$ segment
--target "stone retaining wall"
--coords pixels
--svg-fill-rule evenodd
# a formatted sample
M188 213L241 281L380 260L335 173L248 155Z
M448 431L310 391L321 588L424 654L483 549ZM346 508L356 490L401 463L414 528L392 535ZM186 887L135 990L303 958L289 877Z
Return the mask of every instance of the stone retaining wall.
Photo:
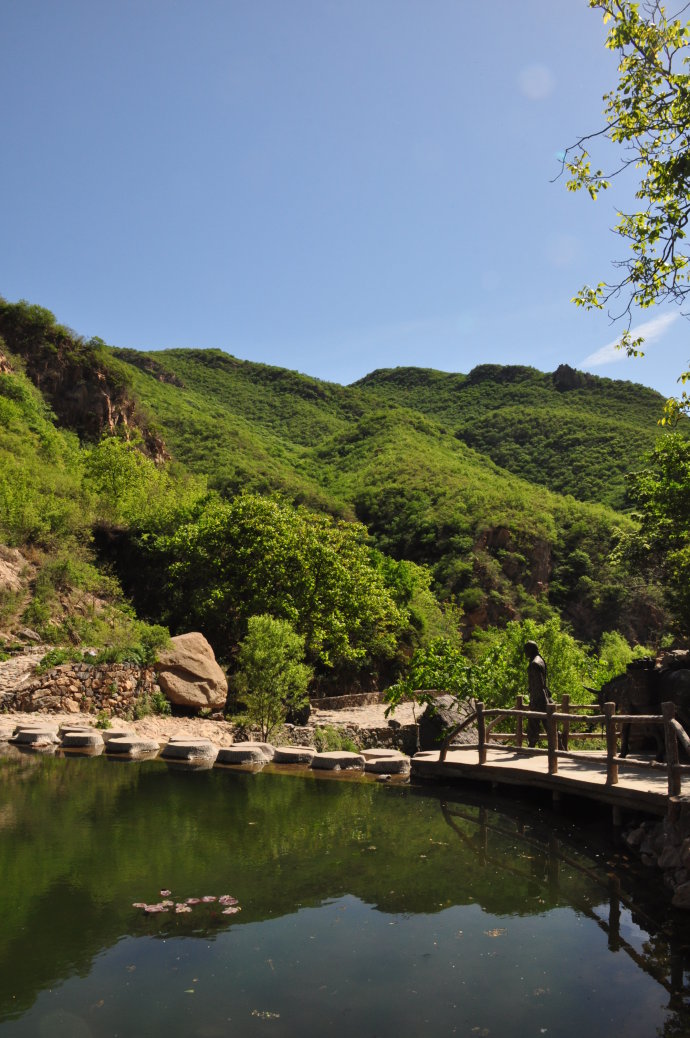
M3 696L2 704L6 709L33 712L41 710L50 711L103 713L114 718L131 716L136 701L141 697L159 691L154 668L125 663L92 665L83 663L59 665L34 679L17 691Z
M340 735L351 740L359 749L380 748L389 748L398 750L410 756L417 752L419 735L418 724L399 725L394 722L383 727L360 727L354 724L341 724L333 725L311 724L304 726L285 725L287 740L291 745L315 745L314 735L316 730L332 729L336 728Z
M324 710L341 710L377 704L383 702L383 695L379 692L362 693L326 698L315 698L311 700L311 704L315 709Z

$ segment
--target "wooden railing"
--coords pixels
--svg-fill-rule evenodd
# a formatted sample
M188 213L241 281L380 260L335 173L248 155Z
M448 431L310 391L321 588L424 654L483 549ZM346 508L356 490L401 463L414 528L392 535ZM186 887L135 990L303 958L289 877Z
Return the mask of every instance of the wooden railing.
M690 773L690 765L680 763L679 744L690 758L690 738L675 716L675 704L662 703L662 714L640 715L616 714L616 703L604 703L603 713L591 713L597 706L577 706L580 713L571 713L569 697L564 696L561 704L549 703L544 712L525 710L523 697L518 697L515 708L496 708L486 709L483 702L475 700L473 712L447 734L440 748L439 762L444 762L452 741L462 731L476 722L478 739L477 746L480 766L486 763L488 746L504 745L512 740L516 749L522 749L524 742L524 720L534 718L545 725L547 751L531 748L531 754L546 754L549 775L558 774L558 761L563 758L602 764L602 755L583 751L569 751L569 740L580 738L591 740L604 737L606 749L606 785L618 784L618 766L628 762L618 754L619 728L624 725L663 726L665 762L635 760L635 767L653 769L665 768L668 774L668 796L680 795L683 773ZM507 718L515 718L516 732L491 732L496 725ZM571 724L584 723L591 729L594 725L603 724L603 732L599 735L591 730L583 733L571 731Z

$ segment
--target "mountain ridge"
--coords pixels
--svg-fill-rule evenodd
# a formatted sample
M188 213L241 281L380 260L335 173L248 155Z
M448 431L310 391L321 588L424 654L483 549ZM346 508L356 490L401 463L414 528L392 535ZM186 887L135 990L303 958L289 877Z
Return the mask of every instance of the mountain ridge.
M625 508L625 475L663 433L656 424L663 398L654 391L577 372L563 365L550 374L522 365L479 365L465 375L411 367L377 370L346 387L285 368L242 360L219 349L130 350L80 338L40 308L0 301L0 326L10 363L23 370L41 390L63 427L76 431L87 454L105 433L138 447L165 468L167 455L182 477L206 481L210 490L229 502L241 494L276 495L287 504L366 524L374 547L391 559L428 567L438 601L463 612L463 631L520 618L545 618L557 611L579 637L592 642L613 623L633 641L660 636L665 620L658 587L646 587L610 559L621 530L633 528ZM78 384L66 408L58 390L74 376ZM119 574L135 595L137 572ZM73 466L76 489L84 463L78 457ZM103 408L103 393L121 409Z

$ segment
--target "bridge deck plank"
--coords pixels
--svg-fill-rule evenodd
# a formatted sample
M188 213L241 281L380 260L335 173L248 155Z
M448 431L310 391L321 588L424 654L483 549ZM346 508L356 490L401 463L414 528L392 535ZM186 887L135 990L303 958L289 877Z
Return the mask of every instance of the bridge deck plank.
M487 756L485 765L478 764L478 752L476 747L449 749L445 762L440 764L438 751L428 751L416 754L412 761L412 776L443 778L458 778L544 789L586 797L617 806L663 814L668 804L668 783L666 771L647 770L631 761L619 766L619 782L615 785L606 785L606 758L603 752L600 765L590 760L585 761L569 758L558 758L558 774L549 776L546 753L503 747L487 746Z

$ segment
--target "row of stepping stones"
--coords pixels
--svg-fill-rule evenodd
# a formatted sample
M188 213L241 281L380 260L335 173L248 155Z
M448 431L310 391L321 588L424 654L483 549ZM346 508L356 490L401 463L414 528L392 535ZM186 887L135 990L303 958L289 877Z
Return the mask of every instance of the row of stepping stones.
M158 756L166 760L205 766L220 765L239 765L261 767L268 762L303 765L316 769L332 771L357 770L386 775L407 775L410 771L410 758L398 751L389 749L368 749L357 753L345 751L316 752L311 746L276 746L262 742L245 742L219 747L207 739L193 739L182 736L169 739L162 747L158 741L141 736L124 727L114 727L101 731L90 726L62 725L59 729L43 724L21 724L16 726L7 741L18 746L46 751L60 747L96 755L103 752L126 759L140 759Z

